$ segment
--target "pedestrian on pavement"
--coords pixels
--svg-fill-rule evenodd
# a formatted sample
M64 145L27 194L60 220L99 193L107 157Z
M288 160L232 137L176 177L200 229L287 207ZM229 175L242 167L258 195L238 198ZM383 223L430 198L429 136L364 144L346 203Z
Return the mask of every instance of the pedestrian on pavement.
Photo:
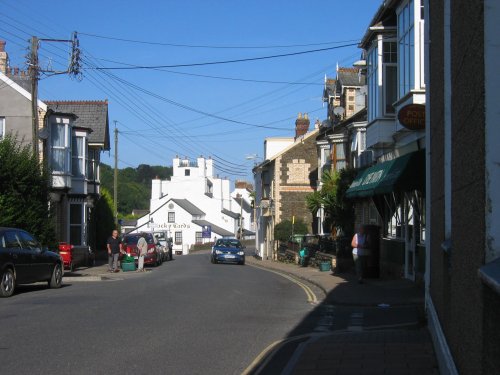
M144 234L141 234L139 239L137 243L138 254L139 258L138 259L138 272L144 272L144 258L147 253L148 249L147 241L146 240Z
M355 265L355 268L359 283L364 283L364 270L366 267L367 259L370 254L370 243L369 236L366 234L364 225L360 225L357 233L353 236L352 240L351 245L353 249L352 252Z
M122 247L122 243L121 239L118 235L118 231L116 229L112 231L112 235L108 238L107 242L108 260L108 272L119 272L118 262L119 254L124 252Z

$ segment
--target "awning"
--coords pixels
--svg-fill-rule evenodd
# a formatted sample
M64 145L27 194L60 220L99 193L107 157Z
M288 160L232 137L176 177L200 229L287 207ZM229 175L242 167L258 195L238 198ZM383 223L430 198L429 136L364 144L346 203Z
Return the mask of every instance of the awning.
M346 193L346 198L364 197L368 197L376 195L386 194L397 191L405 191L418 190L424 192L425 188L425 150L420 150L402 156L392 160L375 165L359 172L357 176Z

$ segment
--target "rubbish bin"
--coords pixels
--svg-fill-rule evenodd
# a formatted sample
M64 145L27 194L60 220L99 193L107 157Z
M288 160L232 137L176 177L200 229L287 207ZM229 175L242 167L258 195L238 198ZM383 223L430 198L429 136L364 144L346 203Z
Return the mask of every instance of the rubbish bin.
M326 272L330 271L332 266L331 267L331 262L327 261L323 261L319 263L319 268L321 272Z
M121 265L122 271L126 272L127 271L135 271L136 269L135 261L134 257L129 255L125 255L122 260L121 263Z

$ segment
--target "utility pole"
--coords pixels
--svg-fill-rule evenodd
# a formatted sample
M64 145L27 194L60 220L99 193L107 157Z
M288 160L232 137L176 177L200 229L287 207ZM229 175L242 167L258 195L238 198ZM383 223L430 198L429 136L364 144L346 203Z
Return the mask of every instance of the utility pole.
M32 142L33 152L36 157L38 157L38 102L37 96L38 90L38 77L39 73L38 60L38 44L39 42L37 36L32 36L31 41L31 49L29 71L30 69L31 84L32 106Z
M81 63L79 43L77 33L74 32L71 40L51 39L39 38L32 35L31 42L30 54L27 56L30 76L31 80L32 117L32 145L34 154L38 157L39 153L38 126L39 128L38 107L38 86L39 74L43 73L47 75L69 74L81 79ZM72 45L71 58L70 63L67 70L61 71L57 71L40 69L38 55L38 51L40 42L58 42L69 43Z
M118 169L118 130L116 125L118 121L114 120L115 127L114 131L115 139L114 162L114 197L113 195L114 203L114 209L115 227L119 226L118 225L118 216L117 207L118 195L117 191Z
M242 203L243 197L244 196L240 195L240 208L239 225L239 236L240 242L243 238L242 237L242 226L243 222L242 215Z

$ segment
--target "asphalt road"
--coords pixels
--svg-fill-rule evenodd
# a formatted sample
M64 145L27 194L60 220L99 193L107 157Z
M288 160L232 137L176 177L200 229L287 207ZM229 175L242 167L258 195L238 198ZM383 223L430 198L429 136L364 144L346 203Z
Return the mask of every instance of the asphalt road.
M48 289L44 286L22 286L13 297L0 300L0 373L31 374L240 374L269 344L293 334L300 334L298 327L309 328L303 321L314 314L314 306L307 302L306 292L293 282L274 273L249 266L211 264L207 254L180 256L147 273L132 275L116 281L83 282L68 284L58 290Z

